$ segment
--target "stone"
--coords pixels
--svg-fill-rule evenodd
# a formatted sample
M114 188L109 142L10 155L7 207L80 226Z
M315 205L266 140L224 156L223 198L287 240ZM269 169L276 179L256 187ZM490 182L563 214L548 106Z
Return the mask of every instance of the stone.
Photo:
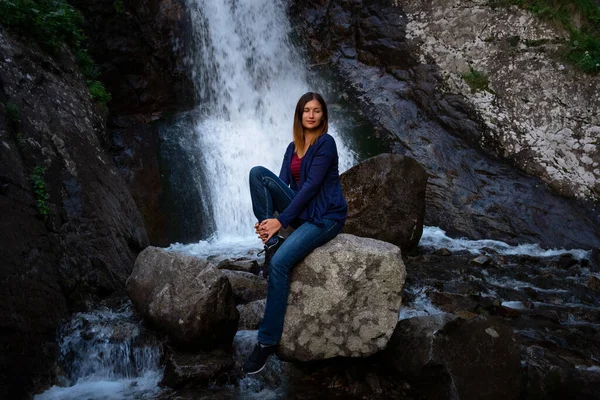
M223 275L227 276L230 282L237 305L238 304L245 304L257 300L266 298L267 294L267 281L263 278L257 276L248 272L240 271L234 271L224 269L220 270Z
M417 246L422 234L425 211L425 191L427 183L427 174L421 165L413 158L390 154L382 154L366 160L346 171L340 177L343 191L348 205L349 212L343 232L363 237L369 237L395 244L403 249L411 249Z
M266 305L266 299L262 299L260 300L256 300L246 304L241 304L237 306L238 311L240 315L240 319L238 325L238 330L254 330L258 329L263 318Z
M127 293L140 314L152 324L168 334L177 346L183 349L198 349L209 350L219 347L230 347L237 328L239 314L235 306L234 296L228 278L212 264L206 260L178 253L168 252L159 248L149 247L142 251L136 260L133 272L127 281Z
M454 313L458 311L464 311L475 312L480 305L481 298L478 296L470 296L452 293L434 291L428 293L429 300L431 300L432 304L439 308L443 311L449 313Z
M174 389L178 389L184 387L205 386L233 368L235 361L232 354L227 353L220 349L205 353L182 353L172 352L167 356L164 374L162 382L165 385Z
M290 290L282 337L277 352L280 359L302 361L319 360L337 357L365 357L373 354L385 347L397 323L401 302L401 292L406 275L400 249L392 244L369 238L362 238L347 234L340 234L328 243L316 249L294 268L290 281Z
M481 316L471 319L462 319L446 314L417 317L399 321L389 345L379 356L391 368L418 388L424 398L449 399L519 399L522 384L522 375L520 361L520 348L511 328L498 318Z
M449 249L445 248L440 248L434 252L435 255L447 257L452 255L452 253Z
M248 272L257 275L260 270L260 264L255 260L246 259L245 258L233 260L227 259L220 262L217 266L218 269L223 269L235 271L239 271Z
M485 255L480 255L470 261L470 263L481 267L486 266L491 264L492 260L491 258Z
M578 260L570 253L566 253L559 256L558 260L556 262L557 267L565 269L567 269L577 264L578 264Z
M596 291L600 290L600 279L598 276L592 275L588 278L587 287L593 290L597 290Z

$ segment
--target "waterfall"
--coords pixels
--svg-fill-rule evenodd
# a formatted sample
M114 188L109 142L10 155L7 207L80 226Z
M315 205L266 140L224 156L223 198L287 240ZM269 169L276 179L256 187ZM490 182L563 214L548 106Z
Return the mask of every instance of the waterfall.
M141 326L141 320L132 313L130 302L116 310L103 308L87 313L77 313L59 332L60 357L58 363L64 367L58 384L43 393L35 396L35 400L84 399L128 399L154 395L159 392L158 384L162 376L162 368L160 364L161 353L160 346Z
M286 2L281 0L187 0L191 11L195 49L190 58L195 83L201 105L191 132L182 135L179 139L188 141L181 146L200 160L202 171L190 171L190 175L203 173L202 188L194 188L208 199L208 213L214 223L215 237L222 240L234 237L253 237L255 219L252 212L248 182L248 173L253 166L262 165L278 174L285 149L292 138L293 113L298 98L307 91L320 91L320 87L309 84L306 66L288 39L291 28L286 15ZM345 170L355 163L355 155L333 125L329 131L336 139L340 157L340 170Z

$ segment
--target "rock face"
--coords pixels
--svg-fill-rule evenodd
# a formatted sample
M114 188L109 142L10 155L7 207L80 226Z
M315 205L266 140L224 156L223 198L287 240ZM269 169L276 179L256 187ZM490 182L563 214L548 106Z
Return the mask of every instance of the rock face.
M343 232L359 236L373 238L395 244L403 249L414 248L418 243L422 234L425 214L425 196L427 180L427 175L424 169L412 158L391 154L383 154L367 160L353 167L341 175L342 190L348 203L349 213Z
M425 224L440 227L452 236L465 236L475 239L493 238L511 243L534 242L546 247L593 248L600 243L600 221L596 205L558 197L541 179L524 175L508 161L500 161L496 150L481 147L481 140L489 128L484 119L464 95L446 90L440 68L431 61L422 64L417 43L406 38L408 20L404 11L387 0L345 2L337 0L325 3L295 0L291 14L295 16L297 31L309 48L307 52L317 65L325 65L341 78L347 95L351 97L380 134L388 134L395 142L392 152L413 157L425 168L429 177L426 198Z
M66 314L68 308L79 309L91 298L103 297L113 292L123 290L138 252L149 243L144 225L128 190L114 165L100 146L105 140L104 114L94 105L72 54L63 48L55 58L48 57L34 42L22 42L0 27L0 212L0 255L2 259L0 299L4 305L0 314L1 345L0 369L5 372L0 379L0 392L12 398L21 398L24 392L35 389L37 381L32 381L34 375L44 380L51 374L49 364L55 361L56 325Z
M235 361L231 354L227 354L223 350L219 349L208 353L192 353L188 354L182 353L173 353L168 355L166 363L164 375L162 383L172 388L179 388L189 386L205 385L214 380L231 369L234 365Z
M237 304L244 304L266 298L267 294L267 282L266 280L251 273L242 271L233 271L224 269L220 269L220 272L228 278L233 290L235 300Z
M510 327L504 324L500 319L492 317L479 317L468 321L446 314L432 316L418 317L400 321L387 348L382 355L400 375L409 377L419 388L425 398L448 399L519 399L522 382L519 346Z
M127 293L140 313L151 323L169 334L176 344L183 348L212 349L216 347L230 347L237 328L239 314L235 306L233 293L228 279L212 264L205 260L181 254L167 252L156 247L147 247L137 258L133 272L127 281Z
M366 357L385 347L396 325L401 302L400 294L406 275L399 248L391 244L372 239L340 234L330 242L315 250L294 268L290 282L290 290L283 334L277 353L282 359L303 361L325 359L335 357Z
M266 299L261 299L246 304L238 305L237 308L240 314L240 318L238 326L238 330L256 330L258 329L263 318L266 306Z
M122 9L118 10L113 0L75 0L71 3L81 11L85 18L85 32L89 39L89 53L98 65L101 80L112 96L109 106L107 146L130 190L144 220L151 244L163 247L174 241L182 241L186 238L174 237L169 228L168 189L164 185L169 183L161 177L159 134L159 122L164 114L189 109L194 103L194 87L186 61L191 38L190 29L191 19L184 2L179 0L157 1L128 1L122 3Z
M459 94L475 109L486 125L479 139L479 146L489 148L502 157L509 158L521 169L532 175L539 176L561 195L586 199L600 200L600 150L597 145L597 139L600 134L600 117L594 110L600 109L600 77L584 74L554 56L568 40L569 33L519 7L492 7L489 1L440 0L432 1L413 0L401 3L409 22L406 27L407 43L416 47L419 60L423 63L435 62L439 67L446 91ZM478 90L472 89L462 77L473 70L486 74L488 84Z

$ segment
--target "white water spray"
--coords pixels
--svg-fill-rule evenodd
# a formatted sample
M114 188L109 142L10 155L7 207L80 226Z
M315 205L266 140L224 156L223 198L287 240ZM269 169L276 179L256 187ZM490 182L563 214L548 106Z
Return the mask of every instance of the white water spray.
M263 165L278 175L285 149L292 137L293 112L298 98L308 90L319 91L319 87L312 87L307 81L306 66L289 42L290 27L286 13L286 2L281 0L188 0L191 9L196 49L193 59L194 77L201 103L200 117L195 126L197 142L185 146L192 151L196 151L201 158L208 189L204 196L210 196L211 212L216 228L215 236L217 240L229 240L233 237L245 238L254 236L254 217L252 212L248 182L248 173L253 166ZM340 170L345 170L355 163L355 153L348 149L334 127L330 127L330 134L335 137L340 157Z

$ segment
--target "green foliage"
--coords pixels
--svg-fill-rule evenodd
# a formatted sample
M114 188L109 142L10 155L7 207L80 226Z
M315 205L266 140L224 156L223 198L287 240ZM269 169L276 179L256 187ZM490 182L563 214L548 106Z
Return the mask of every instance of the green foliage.
M85 47L86 38L81 28L84 19L77 10L64 0L0 0L0 24L5 26L22 34L30 36L34 39L44 48L51 53L56 53L64 42L73 49L78 64L84 76L93 99L100 101L104 106L111 97L101 83L97 81L99 73L96 65L89 55Z
M564 58L586 72L591 73L600 73L600 4L595 0L493 0L496 7L500 4L507 5L516 5L542 17L556 22L565 28L570 34L570 40L564 51Z
M5 104L5 108L7 116L9 120L14 126L18 126L20 122L20 112L19 108L16 104L8 102L6 103Z
M87 82L92 98L105 106L111 98L111 96L102 84L101 82L92 80L94 81L87 81Z
M51 211L47 203L49 197L46 186L44 178L45 172L45 168L40 166L36 166L30 178L36 200L36 204L39 212L41 216L45 218L50 215Z
M115 10L118 14L123 14L125 13L125 9L124 5L123 0L116 0L113 2L113 6Z
M489 82L488 77L484 73L471 68L469 73L463 74L462 77L465 81L470 87L472 94L479 90L489 90L488 86Z

